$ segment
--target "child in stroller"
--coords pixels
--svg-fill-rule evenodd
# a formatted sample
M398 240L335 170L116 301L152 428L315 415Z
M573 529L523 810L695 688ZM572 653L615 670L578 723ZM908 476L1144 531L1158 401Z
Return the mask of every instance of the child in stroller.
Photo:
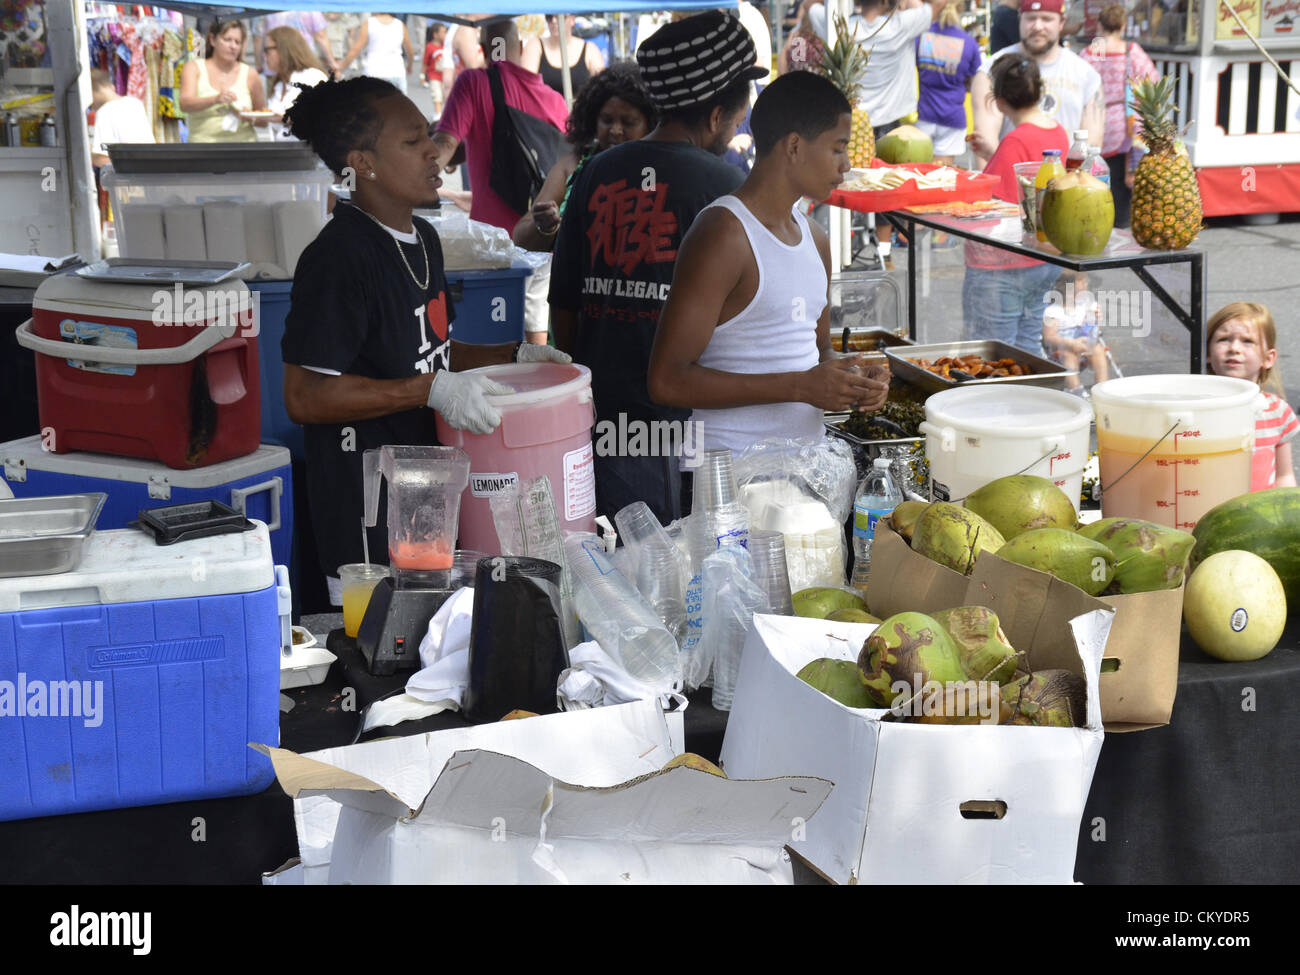
M1100 308L1095 296L1088 289L1088 274L1066 269L1058 278L1045 310L1042 337L1044 349L1049 356L1076 374L1066 379L1066 391L1086 398L1088 394L1078 374L1090 364L1099 383L1108 379L1113 361L1100 335Z

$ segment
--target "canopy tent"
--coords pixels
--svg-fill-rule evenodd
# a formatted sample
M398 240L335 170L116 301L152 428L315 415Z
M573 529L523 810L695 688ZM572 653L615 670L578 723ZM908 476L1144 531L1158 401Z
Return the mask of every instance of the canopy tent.
M240 15L255 16L288 10L369 13L379 10L396 15L413 14L453 20L459 15L485 13L500 16L538 14L639 13L675 10L732 9L738 6L736 0L578 0L241 0L230 4L216 3L182 2L177 1L162 6L190 13L235 16Z

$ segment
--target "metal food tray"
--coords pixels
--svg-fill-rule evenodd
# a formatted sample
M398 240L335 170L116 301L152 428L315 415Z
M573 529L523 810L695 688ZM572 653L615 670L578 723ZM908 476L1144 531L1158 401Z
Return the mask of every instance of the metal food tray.
M166 175L183 174L292 172L317 169L320 164L316 155L307 144L296 141L265 143L197 143L111 144L107 147L113 170L119 174L161 174Z
M980 340L927 345L914 345L900 351L886 349L885 354L894 375L927 392L939 392L963 386L1002 384L1030 385L1063 390L1067 378L1078 373L1063 369L1060 364L997 340ZM944 357L961 357L975 355L987 360L1010 358L1031 370L1030 375L1001 377L962 381L948 380L917 365L912 361L923 358L933 360Z
M875 459L881 456L896 456L911 453L915 445L924 443L925 437L920 437L867 440L845 431L841 425L850 417L848 412L827 412L824 417L824 427L830 435L843 440L849 444L854 457L856 471L859 478L865 475L871 468ZM909 482L901 486L906 491L919 492L921 487L909 478Z
M837 352L854 352L879 353L879 343L883 341L887 347L899 347L912 346L916 344L910 339L887 329L851 327L849 333L849 350L842 348L843 330L831 329L832 349Z
M0 500L0 578L42 575L73 571L80 563L86 542L95 530L95 524L107 497L106 493L96 492L85 494Z

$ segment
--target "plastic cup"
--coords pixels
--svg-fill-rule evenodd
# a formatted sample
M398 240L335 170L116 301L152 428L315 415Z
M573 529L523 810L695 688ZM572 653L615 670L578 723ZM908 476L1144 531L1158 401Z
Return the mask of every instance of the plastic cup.
M451 572L451 588L456 589L474 586L478 560L489 557L487 553L470 550L455 550Z
M344 565L339 568L339 575L341 583L345 634L353 639L357 636L374 588L380 580L389 576L389 567L382 565L361 563Z
M1037 213L1036 192L1034 184L1038 171L1042 164L1041 160L1014 164L1017 192L1017 199L1021 209L1022 229L1026 234L1035 234L1037 229Z
M686 618L684 594L686 581L675 545L653 541L641 547L636 576L637 589L654 610L667 629L680 641Z
M766 612L779 615L793 615L792 597L786 560L785 538L782 533L774 531L750 531L748 547L754 565L756 582L765 595Z
M705 450L701 466L694 472L692 512L701 512L737 501L738 492L731 451L725 448Z

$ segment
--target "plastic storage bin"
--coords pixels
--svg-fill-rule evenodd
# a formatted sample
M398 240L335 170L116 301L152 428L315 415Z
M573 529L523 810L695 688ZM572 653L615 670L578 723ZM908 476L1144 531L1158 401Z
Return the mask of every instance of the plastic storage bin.
M3 466L0 497L25 498L103 492L108 496L96 524L100 530L125 528L143 509L208 500L220 501L246 516L267 523L273 558L277 564L291 565L294 520L290 451L281 446L263 445L244 457L197 469L176 471L156 462L84 452L55 454L43 449L40 437L34 436L0 445L0 462Z
M257 295L258 320L259 324L258 343L261 378L261 428L263 443L272 442L286 446L295 459L305 459L303 428L288 417L283 394L283 363L281 345L290 306L291 280L248 280L247 287Z
M460 342L472 344L495 344L522 341L524 337L525 283L532 270L522 264L508 268L485 270L446 270L446 275L455 307L455 319L451 325L451 337Z
M96 532L76 572L0 580L0 686L12 689L15 711L0 722L0 820L253 793L263 789L275 778L269 759L247 747L249 742L278 744L281 633L288 631L288 590L285 571L274 566L266 526L255 523L252 530L158 547L149 536L134 530Z
M55 275L38 287L33 303L33 319L16 330L17 341L35 352L40 424L48 447L55 452L89 451L156 460L176 469L205 466L253 452L260 442L257 338L247 325L252 305L246 285L238 280L203 286L115 284L86 280L76 275Z
M117 173L107 166L100 180L109 194L120 253L122 257L182 260L218 260L249 261L253 265L249 275L283 279L291 277L302 249L315 238L327 219L327 204L332 175L324 168L270 172L199 173Z

